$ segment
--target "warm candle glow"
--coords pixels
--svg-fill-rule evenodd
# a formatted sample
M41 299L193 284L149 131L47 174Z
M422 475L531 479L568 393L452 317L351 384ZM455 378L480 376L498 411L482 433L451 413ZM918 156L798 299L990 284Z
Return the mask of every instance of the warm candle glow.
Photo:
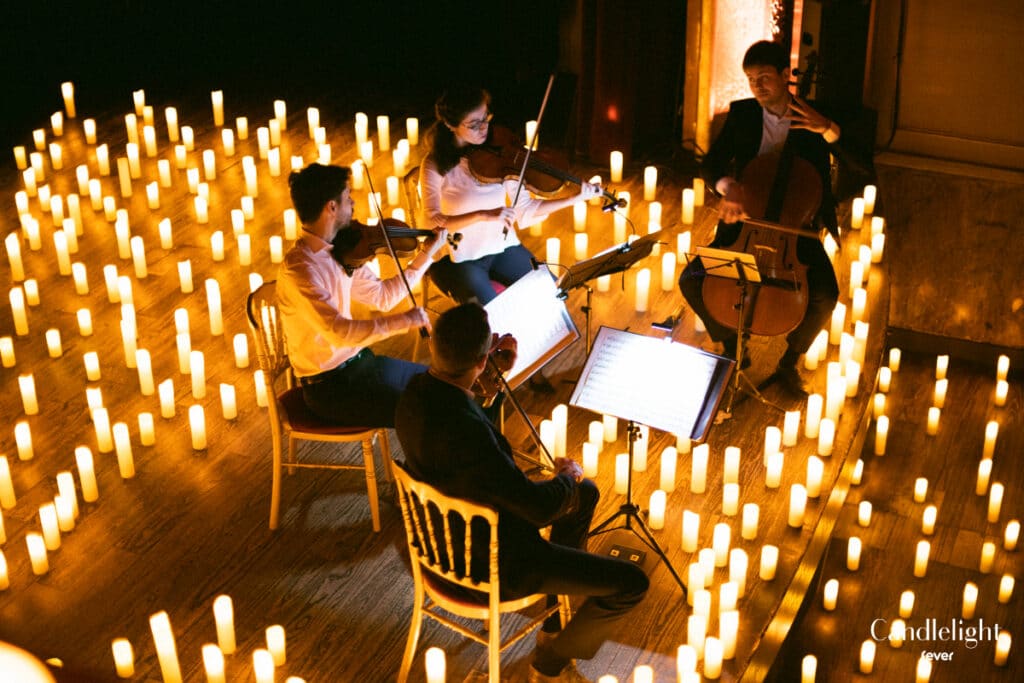
M1007 662L1012 642L1012 635L1007 631L1001 631L997 637L994 659L995 666L1005 666Z
M698 547L700 518L700 514L689 510L684 510L682 518L682 542L681 546L683 551L690 553L696 552Z
M983 543L979 567L979 571L984 574L990 573L994 564L996 549L995 542L987 541Z
M124 638L118 638L112 641L112 651L115 664L116 673L119 678L131 678L135 673L133 649L130 642Z
M782 452L776 452L768 456L766 468L765 483L766 487L770 489L777 489L780 485L784 462L784 456Z
M684 225L692 225L694 221L695 201L695 194L693 188L684 188L682 191L682 213L681 220Z
M928 409L927 425L926 429L927 435L936 435L938 431L941 412L939 408L933 406Z
M986 425L982 458L987 460L993 457L999 429L999 424L995 421L989 421Z
M977 604L978 592L978 586L972 582L967 582L964 587L963 591L962 608L961 614L963 619L968 620L973 619L975 614Z
M438 647L430 647L425 654L425 664L427 683L445 683L446 679L446 659L444 651Z
M207 447L207 441L204 410L202 406L197 404L189 407L189 421L191 433L192 444L193 450L205 450Z
M838 595L839 583L837 579L831 579L826 582L823 591L823 608L827 611L833 611L836 607Z
M1016 549L1019 538L1021 525L1019 521L1015 519L1008 522L1005 528L1004 535L1004 541L1003 545L1004 549L1011 552Z
M848 539L847 560L846 564L849 571L856 571L859 569L862 546L861 540L857 536L852 536Z
M759 519L759 507L757 503L747 503L743 505L741 535L744 540L754 540L757 534Z
M792 484L788 517L788 526L796 528L802 528L805 514L807 498L807 493L805 487L800 484Z
M615 468L614 491L615 493L624 495L627 491L629 472L629 458L628 453L624 453L615 455Z
M1001 578L999 587L998 598L998 602L1001 604L1005 604L1010 601L1014 589L1015 581L1014 576L1005 573Z
M859 661L859 669L861 673L868 674L872 673L876 649L876 644L874 640L869 639L862 642Z
M615 183L621 183L623 175L623 155L621 151L614 150L610 154L610 182Z
M707 443L696 446L692 449L691 462L691 481L690 488L692 493L699 494L704 493L706 488L707 470L709 451L709 447Z
M220 595L213 601L213 609L215 620L218 646L222 653L230 655L235 652L236 645L234 625L233 602L229 595Z
M659 489L651 493L649 504L649 525L651 529L658 530L664 528L665 519L666 497L666 492Z
M731 529L728 523L719 523L714 526L713 533L712 549L714 553L714 563L716 567L726 567L728 560L728 554L730 549L731 537Z
M930 551L930 542L922 540L918 542L916 546L914 566L914 577L921 578L926 575Z
M934 505L929 505L924 510L922 514L922 532L926 535L932 535L934 532L937 516L937 507Z
M777 568L778 556L778 548L773 545L763 545L761 553L759 576L763 581L772 581L775 577Z
M660 483L659 488L669 493L675 490L675 486L677 466L677 449L673 446L669 446L662 450L660 461ZM594 456L596 462L596 445ZM586 444L583 445L585 450Z
M1004 492L1004 487L1002 483L998 482L993 482L990 487L989 492L989 499L987 513L987 518L988 522L993 524L998 522L1002 505Z

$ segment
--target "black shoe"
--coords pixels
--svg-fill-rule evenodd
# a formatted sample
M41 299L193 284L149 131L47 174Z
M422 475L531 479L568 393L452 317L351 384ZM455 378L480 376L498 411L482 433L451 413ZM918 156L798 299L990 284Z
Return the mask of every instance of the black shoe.
M787 393L797 398L806 398L811 392L811 388L802 377L797 369L795 365L780 365L769 379L771 383L777 383Z

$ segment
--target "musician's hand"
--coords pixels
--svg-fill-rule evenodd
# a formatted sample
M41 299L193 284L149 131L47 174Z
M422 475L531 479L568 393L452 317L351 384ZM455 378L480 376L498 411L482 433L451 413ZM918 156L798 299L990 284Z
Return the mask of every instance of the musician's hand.
M721 219L726 223L735 223L747 217L744 207L744 193L742 185L738 182L733 182L729 187L727 193L720 202L718 209Z
M559 457L554 459L555 475L567 474L573 478L578 484L584 477L583 469L578 463L571 459Z
M505 373L513 367L517 358L517 340L510 334L504 334L500 336L495 333L492 336L491 353L497 365Z
M794 95L785 118L790 120L790 128L805 129L818 134L824 135L833 124L829 119L815 110L804 100Z
M602 188L600 184L586 182L581 183L580 190L578 197L579 200L585 201L602 196Z
M446 228L440 227L433 228L433 234L425 239L423 244L425 253L431 258L446 244L448 236L448 232Z
M399 315L404 317L406 325L406 329L425 328L429 331L431 328L430 320L425 310L421 307L417 307Z
M485 212L489 218L500 220L503 222L505 228L509 230L513 229L517 218L515 209L508 207L500 207L495 209Z

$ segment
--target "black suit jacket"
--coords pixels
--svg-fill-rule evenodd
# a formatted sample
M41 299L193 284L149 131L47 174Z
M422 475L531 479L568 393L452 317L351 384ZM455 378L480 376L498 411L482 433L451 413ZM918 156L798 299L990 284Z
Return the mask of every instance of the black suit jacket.
M701 175L712 188L724 175L739 179L748 163L758 156L763 131L763 110L755 98L732 101L724 126L702 162ZM822 135L803 129L791 129L787 141L795 155L811 163L822 179L822 201L816 218L819 225L824 226L838 239L838 232L835 208L836 202L831 189L829 147Z

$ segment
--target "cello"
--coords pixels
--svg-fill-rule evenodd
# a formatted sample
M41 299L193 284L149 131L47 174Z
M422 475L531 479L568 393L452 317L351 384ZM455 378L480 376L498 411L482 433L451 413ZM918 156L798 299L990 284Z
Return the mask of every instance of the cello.
M760 282L719 277L705 277L702 292L704 302L711 316L721 324L743 332L766 336L776 336L786 334L796 328L804 318L808 303L807 267L797 259L797 241L799 237L818 239L819 232L811 227L822 201L823 191L821 178L811 163L795 155L787 142L782 151L758 156L746 165L740 179L744 192L744 210L749 217L744 219L738 235L731 245L722 245L725 249L752 254L757 265Z

